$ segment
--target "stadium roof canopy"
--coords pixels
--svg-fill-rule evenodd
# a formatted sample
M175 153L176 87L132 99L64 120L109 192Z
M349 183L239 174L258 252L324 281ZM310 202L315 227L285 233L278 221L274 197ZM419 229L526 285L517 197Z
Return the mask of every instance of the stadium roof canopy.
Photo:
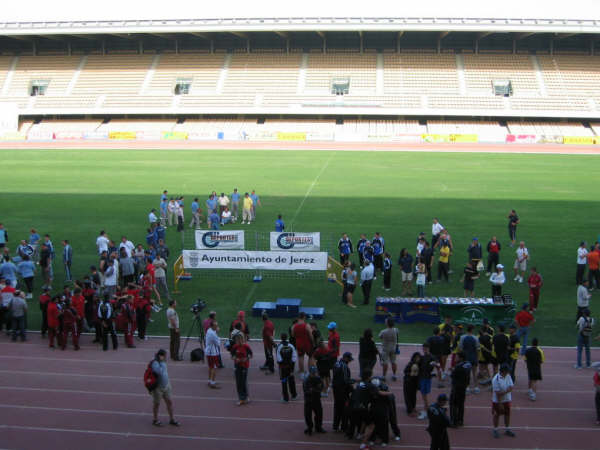
M300 32L370 31L391 32L418 31L453 32L492 32L578 34L600 34L600 0L571 0L567 2L545 2L514 0L495 2L464 0L449 1L445 0L414 1L388 0L349 0L342 2L315 0L304 0L300 2L280 1L264 1L242 2L238 0L154 2L134 0L106 0L93 4L84 1L60 0L49 3L44 0L32 0L20 8L13 1L10 8L5 8L0 19L0 36L31 36L89 34L188 33Z

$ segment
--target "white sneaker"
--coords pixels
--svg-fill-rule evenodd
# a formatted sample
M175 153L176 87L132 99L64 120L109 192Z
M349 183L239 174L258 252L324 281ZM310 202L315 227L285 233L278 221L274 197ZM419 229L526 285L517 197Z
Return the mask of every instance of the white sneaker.
M522 283L523 283L523 278L521 275L519 278L519 282Z
M242 221L241 224L245 224L245 221Z
M420 420L424 420L427 416L426 412L424 411L423 411L419 413L418 418Z
M519 277L518 275L514 277L513 281L518 281Z

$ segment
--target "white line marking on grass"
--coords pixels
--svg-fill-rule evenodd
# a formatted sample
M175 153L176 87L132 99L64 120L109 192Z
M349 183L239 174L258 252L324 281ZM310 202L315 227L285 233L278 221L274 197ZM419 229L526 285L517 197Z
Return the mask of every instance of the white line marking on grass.
M307 191L305 195L297 209L291 221L291 228L293 231L293 226L297 217L303 206L308 197L321 176L326 169L336 153L332 153L324 164L319 172L312 182Z

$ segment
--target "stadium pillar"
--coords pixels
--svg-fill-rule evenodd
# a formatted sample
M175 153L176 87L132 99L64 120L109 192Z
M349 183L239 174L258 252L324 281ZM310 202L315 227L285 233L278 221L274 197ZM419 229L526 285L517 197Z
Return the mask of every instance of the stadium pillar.
M441 40L442 39L438 38L437 43L437 53L440 54L441 52Z
M286 40L286 53L289 54L290 52L290 40L288 37Z
M474 51L476 55L477 54L479 53L479 39L476 39L475 42L475 47Z
M103 39L101 43L101 51L103 56L106 55L106 43L104 39Z
M143 54L143 42L140 38L140 41L138 43L138 54Z
M550 55L553 55L554 53L554 41L555 40L551 39L549 45L549 49Z
M210 41L210 53L213 54L215 49L214 48L214 41L212 38Z
M517 40L515 39L513 39L512 53L515 54L516 54Z
M362 54L364 50L364 45L363 32L361 31L359 31L360 45L360 53Z
M37 56L37 50L36 41L34 40L32 40L32 52L33 56Z
M67 43L67 50L68 56L72 56L72 52L71 43L69 40Z
M590 42L590 54L593 56L595 52L595 44L593 38Z

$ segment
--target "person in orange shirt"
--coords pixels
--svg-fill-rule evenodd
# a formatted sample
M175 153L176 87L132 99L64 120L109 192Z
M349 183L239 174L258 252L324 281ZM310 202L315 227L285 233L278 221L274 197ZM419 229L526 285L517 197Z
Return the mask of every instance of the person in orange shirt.
M594 280L595 282L595 287L600 289L600 244L596 243L593 250L589 252L587 256L588 268L589 271L588 276L589 280L590 292L594 287Z

